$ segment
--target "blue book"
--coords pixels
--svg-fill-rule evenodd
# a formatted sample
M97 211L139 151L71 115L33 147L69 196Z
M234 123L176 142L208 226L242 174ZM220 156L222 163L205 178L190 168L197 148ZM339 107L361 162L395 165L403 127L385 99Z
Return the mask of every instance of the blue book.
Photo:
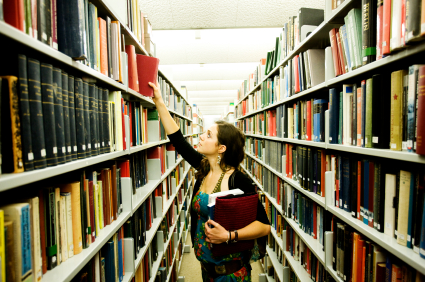
M122 282L123 278L123 264L122 247L122 239L123 238L119 237L118 242L118 257L119 275L119 281Z
M386 274L385 281L387 282L391 282L392 280L392 263L390 257L391 256L387 256L386 263Z
M114 244L113 239L110 239L104 246L102 249L102 255L105 259L105 282L116 282L115 279L115 259Z
M368 211L369 205L369 162L370 161L366 160L364 162L364 169L363 171L364 175L363 194L363 224L364 222L367 226L368 224L368 219L369 209Z
M345 157L343 159L342 169L343 173L342 177L343 203L343 209L348 212L351 212L350 197L349 198L350 192L350 163L349 158Z
M338 144L342 144L342 140L343 134L342 136L343 120L343 92L340 92L339 95L339 107L338 124Z
M413 215L414 197L414 193L415 189L414 187L416 182L415 179L415 174L411 172L410 188L409 201L408 220L407 239L407 247L409 248L413 248L412 243L412 239L411 241L412 235L412 226L413 222L412 221Z
M422 259L423 257L425 260L425 204L422 211L416 211L422 213L422 220L421 229L420 244L420 248L419 252ZM425 200L425 194L424 196L424 202Z
M362 95L361 93L362 98L360 99L362 99L361 104L362 102L361 125L361 133L362 147L365 147L365 124L366 106L366 82L364 79L361 84L362 91L361 89Z
M342 32L342 43L344 46L344 48L345 56L347 60L347 65L349 70L351 70L351 60L350 56L348 40L347 36L346 25L344 25L340 27L340 28Z
M329 115L329 143L332 144L337 144L338 140L338 125L339 105L338 96L337 92L335 88L333 88L329 90L329 100L330 104Z

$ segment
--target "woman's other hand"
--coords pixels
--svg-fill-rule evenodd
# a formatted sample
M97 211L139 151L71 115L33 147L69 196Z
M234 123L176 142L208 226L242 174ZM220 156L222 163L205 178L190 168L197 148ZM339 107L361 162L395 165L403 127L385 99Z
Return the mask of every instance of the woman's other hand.
M208 220L205 224L205 229L206 241L210 243L219 244L227 241L229 234L229 232L223 227L218 223L212 220ZM210 228L209 225L215 226L213 227L215 228Z
M149 85L153 88L154 92L154 97L152 97L153 100L156 105L159 102L163 101L160 89L158 82L156 82L156 84L149 82Z

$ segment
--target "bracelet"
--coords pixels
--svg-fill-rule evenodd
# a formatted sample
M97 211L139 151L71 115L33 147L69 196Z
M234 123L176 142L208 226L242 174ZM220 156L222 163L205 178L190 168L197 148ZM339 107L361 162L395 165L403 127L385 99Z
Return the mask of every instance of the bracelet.
M226 244L228 244L231 238L231 234L229 230L227 241L226 239Z
M237 230L232 231L235 233L235 237L234 240L231 241L231 243L236 243L238 240L238 235Z

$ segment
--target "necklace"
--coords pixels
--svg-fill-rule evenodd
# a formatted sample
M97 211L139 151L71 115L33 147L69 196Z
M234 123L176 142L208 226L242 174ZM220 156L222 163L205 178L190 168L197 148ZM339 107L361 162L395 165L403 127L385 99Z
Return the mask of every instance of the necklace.
M211 194L216 193L221 191L221 185L223 178L225 174L225 172L222 172L222 173L216 185ZM201 183L200 189L201 189L204 182L205 178L204 178Z

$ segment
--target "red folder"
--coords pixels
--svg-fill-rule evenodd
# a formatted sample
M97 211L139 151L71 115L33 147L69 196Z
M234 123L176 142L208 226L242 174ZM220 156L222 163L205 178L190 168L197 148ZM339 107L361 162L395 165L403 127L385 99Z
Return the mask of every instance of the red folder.
M243 228L250 224L256 220L258 200L258 196L255 192L250 194L236 195L237 196L231 195L217 198L216 201L214 213L214 221L218 223L227 230L231 231ZM241 240L236 243L230 243L214 244L212 251L214 256L222 256L252 249L254 246L254 240Z
M159 59L152 57L137 54L137 67L139 86L139 93L145 96L153 97L153 90L148 83L151 82L155 84L157 80L158 68L159 63Z

